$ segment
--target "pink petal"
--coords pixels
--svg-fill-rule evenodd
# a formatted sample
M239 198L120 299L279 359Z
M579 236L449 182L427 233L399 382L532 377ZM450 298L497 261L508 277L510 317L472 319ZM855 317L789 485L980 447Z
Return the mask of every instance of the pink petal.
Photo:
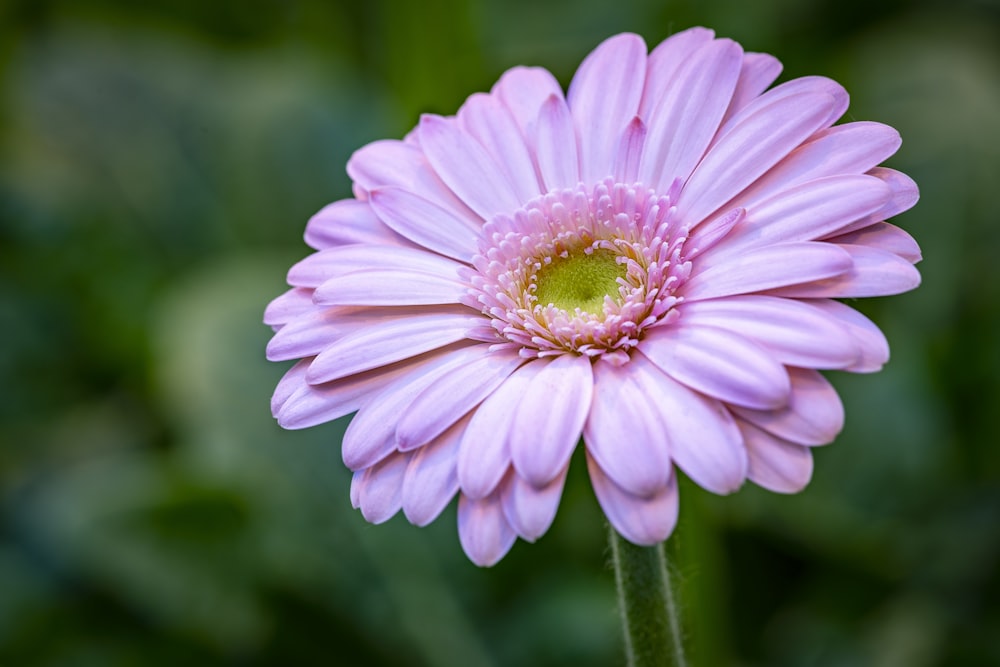
M424 526L435 520L459 490L456 463L460 439L468 423L467 418L458 422L443 434L430 443L414 451L404 475L402 487L402 507L405 515L412 525Z
M469 364L488 354L488 345L472 345L431 355L412 365L407 373L397 378L368 399L351 421L343 437L342 454L345 465L353 470L369 467L397 449L395 434L397 423L400 417L421 391L437 382L456 368Z
M853 262L851 270L840 275L807 283L792 285L773 290L771 294L800 298L857 298L898 294L916 288L921 282L920 274L910 262L886 250L855 245L836 245L849 254Z
M327 280L316 290L314 298L319 305L394 306L447 304L458 304L469 287L456 277L450 278L421 271L401 269L371 268L357 271Z
M379 322L375 326L354 331L330 343L316 358L309 370L308 381L315 384L326 382L419 355L464 339L467 332L481 323L482 317L463 307L447 310L439 306L438 310L424 311L400 307L392 310L400 311L398 318Z
M768 409L782 406L787 402L790 389L789 379L784 367L766 350L744 335L712 326L706 326L690 321L683 316L676 324L651 329L638 348L659 368L676 380L697 391L722 401L759 409Z
M293 288L272 300L265 309L263 323L273 327L279 327L308 312L315 308L312 298L313 289L308 288Z
M729 104L739 76L743 55L742 49L734 41L722 39L705 44L682 66L668 84L660 104L652 110L647 121L648 139L640 164L639 180L662 192L666 192L675 179L686 180L705 153Z
M779 362L787 365L814 368L848 368L859 362L862 355L862 344L839 318L811 304L797 300L758 295L744 295L724 298L685 303L679 307L681 314L680 323L696 327L706 326L726 329L755 341L769 350Z
M584 438L587 450L607 475L629 493L642 496L653 496L668 483L671 473L670 452L663 421L667 416L659 400L661 373L640 355L634 355L630 362L618 367L600 361L593 367L594 386L591 410L584 428Z
M384 187L370 191L370 206L385 224L409 240L436 252L464 262L468 261L475 252L481 221L477 223L464 216L460 216L420 196L400 188Z
M347 312L347 309L332 307L319 309L314 307L312 311L299 316L278 330L268 343L266 350L266 358L270 361L283 361L314 356L320 353L334 340L356 330L366 324L358 319L357 312Z
M586 459L592 485L601 508L616 531L631 542L643 546L655 545L665 540L672 533L677 521L679 505L676 477L671 473L667 482L654 494L650 496L635 495L625 490L603 471L597 460L588 453Z
M305 235L306 243L318 250L344 245L360 244L381 245L409 245L406 241L380 221L373 212L368 202L349 199L338 201L328 205L311 217L306 226Z
M489 567L497 563L510 549L516 539L516 534L506 520L499 494L495 494L487 498L476 500L469 499L464 495L460 495L458 509L458 531L461 544L468 557L478 566Z
M564 354L547 361L537 361L531 363L541 369L530 377L522 392L510 432L510 446L513 463L520 477L536 487L544 486L557 477L566 467L579 439L590 408L594 382L590 359L582 355Z
M644 119L648 119L652 111L660 105L668 86L681 66L690 60L694 53L714 38L714 31L701 27L693 27L670 36L656 47L649 55L647 63L645 84L638 114Z
M755 107L754 113L746 115L741 122L735 124L709 151L689 179L678 201L678 217L692 226L703 220L726 203L784 157L824 124L836 102L834 98L824 93L804 93L775 100L772 104Z
M541 194L539 182L536 177L534 165L523 135L508 108L495 96L480 93L470 96L460 109L457 116L459 124L466 132L477 140L495 160L513 187L519 199L526 202Z
M671 458L694 482L713 493L727 494L739 489L746 477L747 460L742 438L731 414L719 401L709 398L677 382L657 369L651 367L651 374L659 375L653 380L658 391L647 399L655 402L664 422L663 434L668 441ZM636 354L629 365L635 364L637 360L647 358Z
M830 443L842 429L844 421L844 410L838 395L826 379L818 372L810 369L788 368L792 385L791 399L787 407L779 410L761 411L744 409L734 405L731 409L736 415L778 437L802 445L815 446Z
M358 503L363 516L370 523L377 524L385 522L401 509L403 478L411 455L404 453L397 453L366 469L359 480Z
M845 112L849 104L849 97L845 89L839 84L829 78L817 76L805 76L788 81L772 89L766 93L752 100L741 110L735 114L720 130L718 137L722 138L732 128L740 124L744 119L757 113L759 109L767 107L782 99L802 94L826 94L832 97L834 102L828 109L827 117L822 123L823 127L831 125Z
M879 222L854 231L826 238L828 242L844 245L857 245L875 248L894 254L911 263L916 264L922 260L922 254L919 246L910 234L896 226L885 222Z
M419 139L427 158L443 182L472 210L483 219L488 219L499 213L508 213L517 209L525 202L518 197L512 185L505 175L503 169L489 153L472 137L460 129L454 121L434 115L427 114L422 117L419 126Z
M616 181L620 183L634 183L638 178L639 168L647 131L646 126L638 116L627 125L622 135L614 160L613 175Z
M501 494L504 512L508 522L518 535L524 539L533 542L544 534L552 524L558 508L566 478L566 469L565 468L544 486L535 486L514 473L509 474L502 488Z
M892 199L879 213L880 219L885 220L908 210L914 206L919 198L919 190L915 182L907 175L892 169L881 167L877 167L869 170L868 174L881 179L889 185L893 193Z
M745 53L743 58L739 78L728 109L722 123L723 125L767 89L781 73L782 65L778 59L768 54L758 53Z
M889 348L887 340L879 328L870 320L859 312L839 302L831 300L816 300L809 302L812 306L821 310L829 316L836 319L848 332L850 339L858 344L860 349L860 356L854 364L844 367L844 370L860 373L876 372L889 360ZM823 366L813 366L819 369Z
M852 221L877 211L889 200L890 192L887 186L879 179L863 175L846 175L814 180L781 192L747 210L746 219L718 244L711 252L716 257L741 253L750 248L782 242L809 241L821 238L847 226Z
M515 370L501 385L480 404L473 414L459 451L458 474L463 493L474 499L482 498L493 492L510 466L511 458L509 439L516 422L515 415L517 406L534 376L545 366L544 362L532 361Z
M641 37L633 34L619 34L606 40L587 56L578 69L569 87L567 98L575 120L579 139L581 173L585 182L593 183L611 175L612 163L620 134L627 124L636 115L645 77L646 57L646 46Z
M553 94L562 97L563 93L560 85L550 72L542 68L532 67L516 67L504 73L491 91L504 102L526 138L534 136L534 125L544 102Z
M272 396L270 404L272 415L276 418L281 408L298 389L305 384L305 375L308 367L313 359L302 359L288 369L278 383Z
M743 222L746 216L746 210L742 208L737 208L716 217L710 221L699 225L690 236L684 248L684 255L686 260L691 260L717 245L721 241L735 228Z
M822 280L845 274L852 269L851 256L839 246L817 242L796 243L783 243L751 249L740 255L725 258L717 264L712 264L709 257L703 257L697 262L690 278L677 292L690 301L749 293Z
M400 418L396 428L396 440L400 449L405 450L420 446L434 439L463 416L478 405L504 382L524 360L515 351L499 350L481 356L462 366L454 368L429 387L422 389Z
M575 130L569 108L562 96L553 94L546 101L540 109L536 126L535 149L542 180L547 191L562 188L574 187L580 180L580 171Z
M748 476L751 481L760 486L777 493L796 493L804 489L810 481L813 470L813 458L810 448L780 439L746 422L740 422L741 429L747 447L749 463Z

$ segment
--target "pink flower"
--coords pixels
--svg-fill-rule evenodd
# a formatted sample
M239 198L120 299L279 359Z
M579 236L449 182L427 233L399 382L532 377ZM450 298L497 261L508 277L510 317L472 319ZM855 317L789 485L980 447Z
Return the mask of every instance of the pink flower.
M845 89L825 77L803 77L766 90L780 73L780 62L695 27L665 40L648 55L643 39L628 33L609 38L583 61L565 96L550 72L521 66L505 73L489 94L474 94L453 117L426 115L403 141L377 141L358 150L348 164L356 198L334 202L310 219L304 238L317 251L294 266L287 277L293 288L269 304L264 321L277 330L266 351L272 361L299 359L275 390L272 409L281 426L300 429L356 412L343 440L343 459L354 474L350 498L368 521L382 523L401 509L412 524L427 525L458 494L458 532L467 555L479 565L495 564L519 537L532 542L547 530L555 516L572 452L582 436L593 489L611 524L628 540L645 546L667 539L677 521L676 467L709 492L731 494L747 479L778 493L801 491L812 475L811 448L833 441L845 418L838 396L818 370L877 371L890 355L885 338L872 321L835 299L895 294L917 287L920 250L909 234L884 221L914 205L918 188L905 174L877 166L901 144L896 130L871 121L833 125L849 105Z

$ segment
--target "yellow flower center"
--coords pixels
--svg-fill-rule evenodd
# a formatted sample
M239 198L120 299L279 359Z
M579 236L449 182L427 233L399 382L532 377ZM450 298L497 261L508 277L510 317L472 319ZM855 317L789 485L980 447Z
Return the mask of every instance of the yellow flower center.
M626 277L626 267L616 261L616 255L608 250L595 249L590 252L578 251L572 252L565 257L558 257L538 270L535 277L537 303L542 306L551 305L572 313L578 308L582 311L593 314L602 314L605 297L609 296L616 302L621 302L618 279Z

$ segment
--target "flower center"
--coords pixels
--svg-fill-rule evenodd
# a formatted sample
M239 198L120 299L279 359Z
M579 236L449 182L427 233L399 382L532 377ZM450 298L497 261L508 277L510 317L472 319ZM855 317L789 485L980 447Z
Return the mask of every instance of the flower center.
M545 265L535 274L535 296L539 305L551 305L566 311L573 312L578 309L583 312L596 314L604 312L605 299L609 297L620 304L619 280L626 277L625 264L618 262L616 254L609 250L587 248L582 251L573 252L564 258L560 257Z
M619 184L609 179L591 188L583 187L549 192L509 215L498 215L484 225L477 254L464 275L470 287L462 302L489 317L493 332L475 334L478 339L494 341L499 347L513 347L529 358L571 353L603 358L613 363L625 363L646 329L676 315L674 291L687 279L692 265L681 256L687 231L673 219L672 197L660 195L637 184Z

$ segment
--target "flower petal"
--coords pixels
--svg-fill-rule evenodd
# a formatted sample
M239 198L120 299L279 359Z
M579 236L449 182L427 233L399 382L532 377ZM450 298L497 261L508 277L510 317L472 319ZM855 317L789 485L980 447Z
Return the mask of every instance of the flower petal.
M813 457L809 447L789 442L776 437L746 422L740 421L740 427L747 447L749 464L748 478L757 485L777 493L797 493L807 486L811 478L813 470Z
M628 493L643 496L653 496L668 483L671 473L670 452L663 422L666 416L657 400L660 389L657 376L663 377L643 356L634 356L629 362L619 367L599 361L593 368L594 386L591 410L584 427L584 438L587 450L606 474Z
M497 563L510 549L516 539L516 534L506 520L499 494L494 494L484 499L472 500L462 494L459 499L458 512L458 531L461 544L468 557L478 566L489 567Z
M462 419L443 434L430 443L413 451L402 482L402 507L405 515L412 525L426 526L439 515L459 490L456 462L460 440L468 423L468 419Z
M844 426L844 410L838 395L830 384L819 372L809 369L789 368L792 390L789 405L780 410L758 411L732 406L732 411L739 417L780 438L799 444L811 446L823 445L832 441Z
M552 94L545 102L540 109L536 125L535 148L540 174L546 190L574 187L580 180L580 171L575 130L569 108L562 96Z
M679 307L681 314L680 322L699 327L706 326L726 329L755 341L769 350L781 364L813 368L848 368L859 362L862 355L861 344L839 318L809 303L797 300L758 295L738 296L685 303Z
M656 403L664 422L664 436L668 439L671 458L694 482L713 493L726 494L736 491L746 478L747 460L742 438L732 416L720 402L705 396L677 382L653 367L650 372L659 376L654 381L658 392L648 398ZM646 356L635 355L630 365Z
M379 322L374 326L357 330L331 342L317 357L309 369L308 382L317 384L338 379L405 359L463 340L467 332L481 323L482 317L462 307L447 311L443 307L428 312L415 307L412 312L405 312L410 309L401 307L392 310L400 311L397 317Z
M784 367L765 349L743 335L720 328L692 323L682 315L676 324L652 329L642 341L639 348L655 365L676 380L697 391L723 401L758 409L768 409L782 406L787 402L790 389L789 379Z
M410 244L378 219L367 202L349 199L331 203L310 218L305 229L305 240L307 244L318 250L344 245L349 245L362 243L376 245L398 245L405 246Z
M425 272L405 269L370 268L329 279L316 289L314 300L320 305L393 306L448 304L459 304L468 287L456 277L450 278Z
M614 160L613 175L618 183L634 183L638 178L639 168L647 132L647 128L638 115L627 125L622 135Z
M640 162L639 180L662 192L666 192L675 179L687 180L707 149L729 104L739 76L743 55L742 49L732 40L720 39L705 44L686 61L668 83L660 104L651 110L647 123L649 138Z
M565 468L544 486L534 486L512 471L503 485L501 493L504 512L508 522L518 535L524 539L533 542L544 534L552 524L558 508L566 478Z
M482 498L493 492L510 466L511 458L509 439L516 423L515 415L518 404L532 379L544 366L545 362L531 361L518 368L506 378L500 386L481 403L472 415L469 426L462 440L458 461L458 475L463 493L472 498Z
M737 113L743 109L751 102L756 99L775 81L782 71L782 63L776 58L768 54L752 53L744 53L739 77L728 109L722 122L723 126Z
M543 68L533 67L515 67L503 74L491 92L499 97L507 107L526 138L534 136L534 125L543 104L551 95L563 96L562 88L552 74Z
M753 115L761 108L765 108L782 99L802 94L816 94L825 93L834 99L827 111L827 117L822 122L823 127L831 125L844 114L849 104L849 97L845 89L838 83L828 78L819 76L805 76L788 81L772 89L766 93L750 101L743 109L738 112L720 129L719 139L723 138L730 129L738 125L746 118Z
M410 455L406 453L397 453L366 469L359 479L358 504L364 518L371 523L376 524L385 522L399 511L402 505L402 495L403 477L409 462Z
M586 57L574 76L569 87L567 97L577 127L581 173L585 182L595 183L610 175L619 136L629 121L636 115L642 91L646 65L646 46L641 37L625 33L608 38Z
M645 546L652 546L667 539L676 525L679 507L676 478L672 471L666 483L650 496L643 496L630 493L615 483L588 452L586 459L589 473L594 491L600 505L611 524L617 532L634 544Z
M313 289L308 288L292 288L270 302L264 311L263 324L274 327L280 327L314 309L315 305L312 300Z
M809 301L810 305L821 310L829 316L836 319L848 332L850 339L859 345L860 355L855 363L842 369L853 372L864 373L879 371L889 358L889 345L882 331L868 318L856 310L840 302L825 299ZM822 365L815 365L814 368L822 368Z
M772 290L771 294L799 298L857 298L898 294L914 289L921 283L921 277L916 268L908 261L889 251L858 245L838 245L834 246L847 252L852 260L852 266L850 270L839 275L806 283L791 285Z
M697 264L690 278L677 292L690 301L749 293L833 278L851 271L853 265L850 255L839 246L816 242L784 243L752 249L740 255L726 258L718 263L712 263L709 257L703 257Z
M557 477L566 467L579 439L590 408L594 382L590 359L584 355L563 354L549 360L532 362L532 366L540 366L539 371L530 377L517 404L516 413L510 432L510 446L513 463L519 475L536 487L544 486Z
M453 120L426 113L421 119L419 127L419 139L429 162L444 183L472 210L483 219L489 219L496 214L516 210L524 201L518 197L511 183L504 174L504 170L484 148L472 137L460 129Z
M472 221L469 217L458 215L420 196L403 189L394 187L383 187L370 191L370 207L385 224L407 239L429 249L452 258L465 262L474 254L481 221Z
M701 27L693 27L670 36L653 49L647 58L646 78L638 115L644 119L648 119L652 111L660 105L668 86L681 66L690 60L694 53L714 38L714 31Z
M459 125L482 145L502 169L520 200L526 202L540 195L541 191L531 156L528 151L525 139L508 108L495 96L480 93L470 96L462 106L457 115Z
M503 383L524 361L516 352L508 350L497 350L481 356L460 367L454 368L448 374L422 390L399 418L396 428L396 440L400 449L405 450L420 446L434 439L480 403Z
M879 222L854 231L826 238L826 241L842 245L857 245L880 249L892 253L913 264L917 263L923 259L919 246L910 234L896 226L885 222Z

